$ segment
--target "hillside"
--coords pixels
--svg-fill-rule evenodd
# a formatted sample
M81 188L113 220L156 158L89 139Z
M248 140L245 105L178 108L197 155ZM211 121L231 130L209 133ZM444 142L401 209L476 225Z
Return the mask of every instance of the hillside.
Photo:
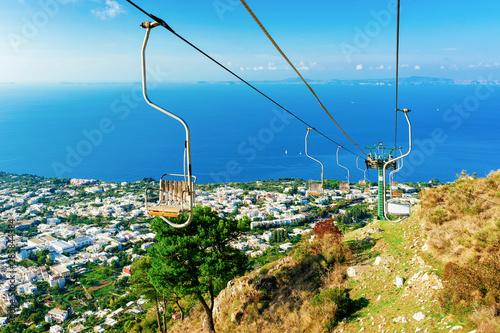
M477 179L464 174L453 184L425 190L421 195L421 204L413 209L413 216L398 224L377 220L364 227L348 233L343 238L341 247L335 246L335 239L330 236L300 243L290 255L234 280L218 295L215 308L217 332L452 332L498 332L500 325L500 268L498 257L500 250L500 170L485 178ZM176 324L169 332L203 332L203 315L195 308L184 322Z

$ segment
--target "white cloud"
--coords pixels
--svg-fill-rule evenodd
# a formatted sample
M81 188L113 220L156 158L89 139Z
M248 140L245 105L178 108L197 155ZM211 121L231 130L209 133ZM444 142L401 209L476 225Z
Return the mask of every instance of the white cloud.
M245 70L244 67L240 67L240 70L243 71Z
M356 70L362 70L363 69L363 65L362 64L358 64L356 67Z
M255 71L262 70L265 68L262 66L257 66L259 67L255 66L253 69Z
M444 51L455 51L459 49L455 47L450 47L448 48L443 48Z
M440 66L440 69L445 69L445 67L444 66Z
M384 69L384 65L379 65L381 66L379 66L375 68L381 70Z
M408 64L405 64L401 65L401 68L407 68L410 66Z
M422 68L418 65L415 65L414 68L415 70L419 70Z
M268 70L275 70L279 69L273 64L275 63L270 63L272 62L268 63Z
M125 12L123 8L117 1L113 0L106 0L106 7L100 9L92 10L92 13L102 20L109 18L113 18L120 14Z
M304 61L301 61L299 64L300 67L296 68L299 70L304 70L306 71L310 69L308 66L306 66Z

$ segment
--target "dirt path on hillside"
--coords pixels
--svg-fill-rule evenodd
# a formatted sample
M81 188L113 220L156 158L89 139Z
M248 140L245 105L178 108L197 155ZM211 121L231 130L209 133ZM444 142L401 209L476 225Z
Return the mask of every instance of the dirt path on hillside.
M417 218L410 218L401 223L397 224L381 221L376 221L361 229L356 230L346 235L345 240L353 250L354 254L352 262L348 272L350 276L348 286L351 290L351 298L355 300L359 310L350 318L344 321L336 328L335 332L444 332L469 332L459 323L454 323L452 318L445 318L441 312L437 296L442 287L442 283L437 274L439 268L432 265L429 255L425 251L425 241L420 223Z

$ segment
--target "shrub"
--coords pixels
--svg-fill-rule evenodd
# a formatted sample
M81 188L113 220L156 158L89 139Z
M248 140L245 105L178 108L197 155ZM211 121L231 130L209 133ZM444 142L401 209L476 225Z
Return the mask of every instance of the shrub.
M311 303L316 310L322 317L326 319L325 328L329 330L333 329L337 323L351 312L353 306L353 302L350 297L348 289L327 289L314 296Z
M261 269L259 271L259 275L263 275L267 274L267 273L270 269L274 267L274 263L272 262L270 263L268 263L261 267Z
M333 219L330 219L326 220L320 221L316 223L313 229L314 234L320 239L324 237L325 235L329 234L334 235L333 242L339 244L341 244L340 243L342 239L342 234L340 230L336 225L334 220Z
M448 216L447 212L443 209L438 209L440 208L436 209L435 209L428 215L427 216L428 221L435 224L441 224L447 220L447 216Z
M441 305L445 311L460 317L465 317L471 315L474 311L483 306L496 307L500 307L500 254L496 254L487 256L480 261L469 265L460 266L455 263L448 263L445 267L443 278L444 284L444 288L439 296L439 300Z

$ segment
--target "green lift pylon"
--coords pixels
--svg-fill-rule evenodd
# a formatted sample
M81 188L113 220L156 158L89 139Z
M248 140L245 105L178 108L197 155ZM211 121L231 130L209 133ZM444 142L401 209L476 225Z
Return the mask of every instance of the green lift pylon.
M397 161L406 157L412 152L412 129L410 120L408 116L410 109L399 109L395 110L403 112L407 121L409 131L408 152L396 158L393 158L392 153L396 148L391 148L383 147L382 141L375 147L364 147L370 151L365 162L368 169L378 169L378 210L377 215L380 220L389 220L389 215L399 215L403 217L393 222L400 222L410 215L410 206L408 206L408 210L403 212L399 211L399 205L386 206L386 184L385 182L386 170L395 170L397 167Z
M368 169L372 168L378 170L378 209L377 213L379 220L385 220L384 213L384 202L385 190L384 185L383 170L384 164L393 158L392 153L396 148L389 148L383 147L382 141L375 147L364 147L370 151L365 162ZM396 162L390 164L385 168L393 171L396 167Z

